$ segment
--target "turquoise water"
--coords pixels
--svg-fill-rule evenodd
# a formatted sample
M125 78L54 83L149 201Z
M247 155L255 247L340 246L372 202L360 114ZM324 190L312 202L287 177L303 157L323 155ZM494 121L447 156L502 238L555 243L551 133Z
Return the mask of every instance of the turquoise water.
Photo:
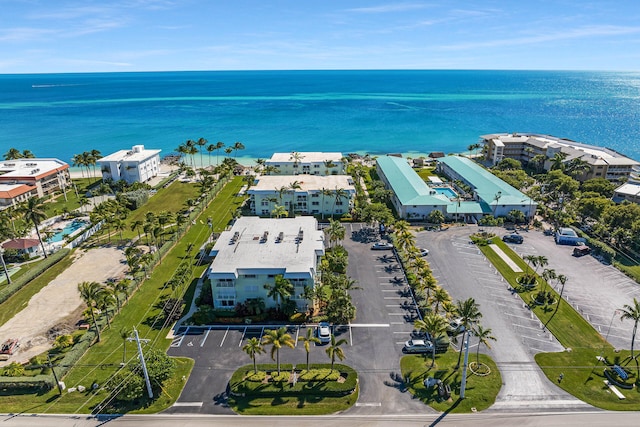
M82 228L88 225L84 222L80 221L74 221L69 223L60 231L50 237L46 242L51 243L59 242L63 240L63 236L72 234L73 232Z
M67 161L76 153L96 148L105 154L137 144L163 149L162 155L168 154L187 139L207 138L211 142L221 141L229 145L240 140L247 148L234 154L240 157L269 157L273 152L314 151L427 153L432 151L459 152L478 141L478 135L497 132L544 133L609 147L640 161L640 74L607 72L499 71L253 71L249 72L188 72L0 75L0 135L3 154L10 146L31 150L38 156L55 156Z
M446 196L451 199L452 198L454 198L458 196L456 192L450 188L446 187L442 187L438 188L434 188L434 190L438 193Z

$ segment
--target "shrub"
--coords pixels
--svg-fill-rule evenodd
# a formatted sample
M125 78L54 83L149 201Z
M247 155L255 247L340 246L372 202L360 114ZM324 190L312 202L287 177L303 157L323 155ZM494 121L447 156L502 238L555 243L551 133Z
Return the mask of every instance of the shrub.
M253 373L249 374L246 378L247 381L257 382L262 383L266 378L266 372L262 371L258 371L257 373Z
M70 253L70 249L63 249L51 255L47 258L39 262L38 266L32 270L29 271L22 276L15 280L9 285L5 286L0 292L0 303L5 301L20 289L43 273L52 266L61 260Z

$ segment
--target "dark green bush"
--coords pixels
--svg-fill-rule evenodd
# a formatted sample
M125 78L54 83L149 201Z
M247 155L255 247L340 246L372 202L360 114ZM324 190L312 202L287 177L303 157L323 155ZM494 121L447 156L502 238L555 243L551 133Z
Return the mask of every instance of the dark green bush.
M5 301L15 293L31 281L33 280L52 266L61 260L70 253L70 249L61 249L61 250L51 255L47 258L39 262L39 265L14 281L9 285L5 286L0 292L0 303Z

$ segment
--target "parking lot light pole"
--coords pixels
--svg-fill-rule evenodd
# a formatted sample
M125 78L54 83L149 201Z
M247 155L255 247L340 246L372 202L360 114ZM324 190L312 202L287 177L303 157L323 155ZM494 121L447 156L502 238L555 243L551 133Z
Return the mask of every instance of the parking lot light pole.
M468 362L469 348L469 334L466 334L466 337L464 345L465 345L465 354L463 364L462 377L461 384L460 399L464 399L465 397L466 382Z

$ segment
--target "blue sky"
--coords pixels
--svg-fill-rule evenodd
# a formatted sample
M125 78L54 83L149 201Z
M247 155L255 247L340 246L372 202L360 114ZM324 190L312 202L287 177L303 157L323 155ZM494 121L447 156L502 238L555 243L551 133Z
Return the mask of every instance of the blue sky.
M640 70L640 5L637 0L601 1L579 0L530 1L510 0L456 1L248 0L0 0L0 73L94 72L101 71L326 69L545 69L568 70Z

